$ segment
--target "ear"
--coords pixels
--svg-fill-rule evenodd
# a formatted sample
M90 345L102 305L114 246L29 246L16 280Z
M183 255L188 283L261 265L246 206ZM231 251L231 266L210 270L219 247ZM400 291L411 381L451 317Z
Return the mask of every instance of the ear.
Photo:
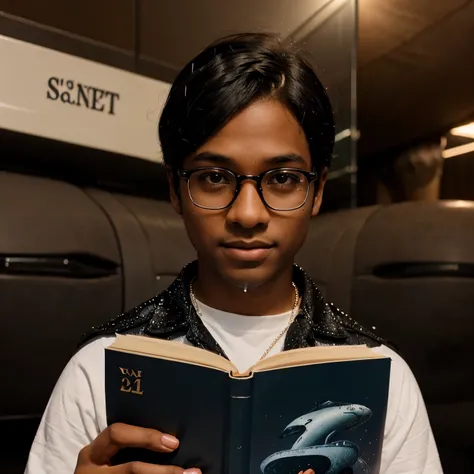
M169 186L170 200L173 208L177 214L182 215L182 207L180 195L177 193L175 176L171 168L167 167L166 170L167 174L167 178ZM179 187L179 180L178 185Z
M314 186L318 186L318 189L315 190L313 203L312 212L311 213L312 217L316 216L319 212L321 206L324 188L327 180L328 170L327 168L323 168L318 179Z

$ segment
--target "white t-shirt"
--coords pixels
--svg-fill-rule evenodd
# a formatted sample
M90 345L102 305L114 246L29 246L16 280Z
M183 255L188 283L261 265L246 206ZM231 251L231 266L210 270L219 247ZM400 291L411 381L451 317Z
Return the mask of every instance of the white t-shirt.
M89 444L107 427L105 397L104 370L104 349L114 341L115 337L104 337L87 344L69 361L58 381L47 406L31 449L25 474L73 474L80 448ZM424 403L418 385L407 364L385 345L374 349L392 359L389 399L384 437L380 474L442 474L442 469ZM244 371L258 361L268 347L289 322L291 312L278 315L258 317L226 313L199 303L204 324L227 355L240 371ZM270 354L281 351L284 343L284 335L273 348ZM184 337L182 343L187 343Z

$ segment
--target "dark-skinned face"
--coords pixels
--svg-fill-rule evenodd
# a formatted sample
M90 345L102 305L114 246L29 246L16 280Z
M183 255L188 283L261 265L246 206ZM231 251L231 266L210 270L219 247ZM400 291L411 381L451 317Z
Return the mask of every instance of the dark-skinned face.
M317 214L320 207L325 176L319 178L319 189L315 192L316 182L311 184L306 203L300 209L289 211L274 211L266 206L259 195L255 181L244 180L239 194L231 206L221 210L210 210L197 207L191 200L188 193L188 182L183 178L180 182L180 198L171 187L171 200L176 211L182 215L190 239L198 254L200 273L211 274L216 278L236 286L259 287L285 273L290 271L296 254L302 245L307 234L310 217ZM257 175L274 168L295 168L311 172L311 159L307 141L302 129L291 113L279 102L272 100L259 100L236 116L212 138L184 161L183 170L190 170L206 166L225 168L242 175ZM218 187L222 180L218 175L208 175L208 186ZM275 179L275 185L285 184L284 178Z

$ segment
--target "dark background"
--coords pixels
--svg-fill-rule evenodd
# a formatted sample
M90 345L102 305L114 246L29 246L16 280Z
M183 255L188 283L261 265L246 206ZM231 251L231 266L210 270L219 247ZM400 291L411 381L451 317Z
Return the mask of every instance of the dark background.
M452 127L471 119L474 114L474 62L470 60L474 36L474 3L469 0L407 0L359 0L357 44L351 20L354 16L351 2L335 2L342 5L333 16L322 22L317 13L330 2L303 0L292 2L270 0L229 2L214 0L161 2L153 0L86 0L79 2L56 0L45 2L0 0L0 33L164 81L172 81L181 67L204 46L221 35L248 30L275 31L291 38L308 53L327 87L336 108L339 130L355 122L350 116L352 87L356 85L357 121L360 137L357 146L358 181L357 194L359 205L376 203L376 184L381 171L399 151L410 145L445 133ZM461 198L474 199L474 190L466 176L471 177L474 172L470 153L462 159L447 160L442 185L442 199ZM129 176L143 175L141 165L135 159L128 166L124 157L115 157L120 166L107 166L109 174L101 181L119 188L137 188L137 192L152 195L162 186L162 180L135 185ZM350 205L350 177L345 174L328 185L324 210L332 210ZM46 166L37 160L34 170L54 169L59 173L75 175L68 166L85 168L92 153L86 150L78 165L71 158L66 169L61 170L62 161L48 153ZM351 55L357 47L357 81L351 84ZM12 160L2 151L0 165ZM159 164L148 174L155 177L160 174ZM336 154L348 155L337 147ZM129 171L136 166L137 172Z

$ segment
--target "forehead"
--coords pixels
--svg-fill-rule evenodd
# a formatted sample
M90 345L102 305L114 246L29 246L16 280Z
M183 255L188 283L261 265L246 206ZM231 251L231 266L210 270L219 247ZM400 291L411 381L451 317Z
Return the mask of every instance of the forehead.
M310 153L306 138L300 125L286 107L276 101L270 100L259 100L248 107L237 115L197 151L196 155L202 153L210 153L229 157L236 168L248 170L256 168L260 164L275 156L290 155L297 155L302 156L309 170L311 166Z

